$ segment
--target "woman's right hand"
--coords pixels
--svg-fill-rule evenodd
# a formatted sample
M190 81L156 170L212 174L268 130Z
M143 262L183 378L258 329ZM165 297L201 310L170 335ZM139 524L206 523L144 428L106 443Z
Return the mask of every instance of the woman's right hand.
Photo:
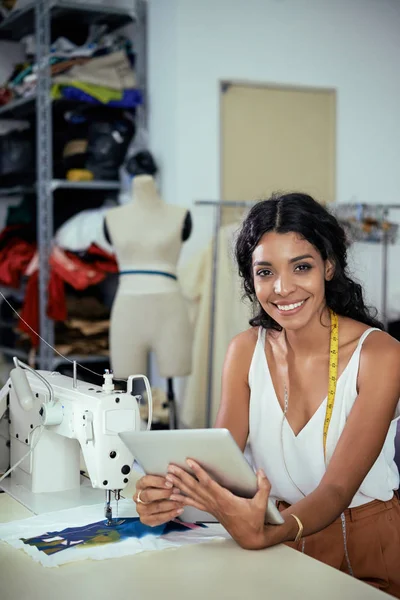
M179 502L170 500L172 494L176 495L180 493L179 489L173 487L171 483L167 481L165 477L159 476L145 475L136 482L136 491L133 498L136 504L136 509L142 523L151 526L156 526L167 522L181 515L184 509Z

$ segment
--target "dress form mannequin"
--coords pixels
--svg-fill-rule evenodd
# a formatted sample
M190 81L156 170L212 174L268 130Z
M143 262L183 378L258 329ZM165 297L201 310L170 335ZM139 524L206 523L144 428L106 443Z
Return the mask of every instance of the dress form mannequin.
M160 374L168 380L168 396L172 412L172 419L175 423L172 377L187 376L191 372L192 332L186 305L176 277L176 268L183 240L190 232L190 216L185 208L164 203L158 192L153 177L149 175L137 175L132 181L133 202L111 209L106 214L106 230L116 255L120 273L118 288L111 312L110 333L110 349L111 365L116 377L126 378L131 374L146 373L149 351L155 352Z

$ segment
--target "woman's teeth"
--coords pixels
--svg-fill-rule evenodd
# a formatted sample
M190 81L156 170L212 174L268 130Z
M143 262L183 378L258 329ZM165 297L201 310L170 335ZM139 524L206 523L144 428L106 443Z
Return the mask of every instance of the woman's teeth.
M277 304L278 309L282 311L288 311L293 310L296 308L300 307L306 301L302 301L297 303L286 305L281 305Z

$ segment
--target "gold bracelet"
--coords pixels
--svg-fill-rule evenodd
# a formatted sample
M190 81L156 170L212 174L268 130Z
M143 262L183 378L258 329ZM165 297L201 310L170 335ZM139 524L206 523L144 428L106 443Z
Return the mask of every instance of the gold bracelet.
M304 529L303 525L301 521L296 515L292 514L291 515L296 521L298 525L299 529L294 541L294 542L298 542L301 538L303 533L303 529Z

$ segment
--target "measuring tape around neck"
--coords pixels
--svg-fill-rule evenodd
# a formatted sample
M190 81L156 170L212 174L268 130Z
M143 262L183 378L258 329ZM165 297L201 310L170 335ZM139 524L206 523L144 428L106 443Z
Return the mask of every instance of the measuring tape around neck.
M338 365L338 352L339 338L338 315L331 310L330 311L331 324L330 343L329 376L328 381L328 389L327 404L324 423L323 434L323 440L324 458L326 463L326 445L328 432L333 410L337 383Z

